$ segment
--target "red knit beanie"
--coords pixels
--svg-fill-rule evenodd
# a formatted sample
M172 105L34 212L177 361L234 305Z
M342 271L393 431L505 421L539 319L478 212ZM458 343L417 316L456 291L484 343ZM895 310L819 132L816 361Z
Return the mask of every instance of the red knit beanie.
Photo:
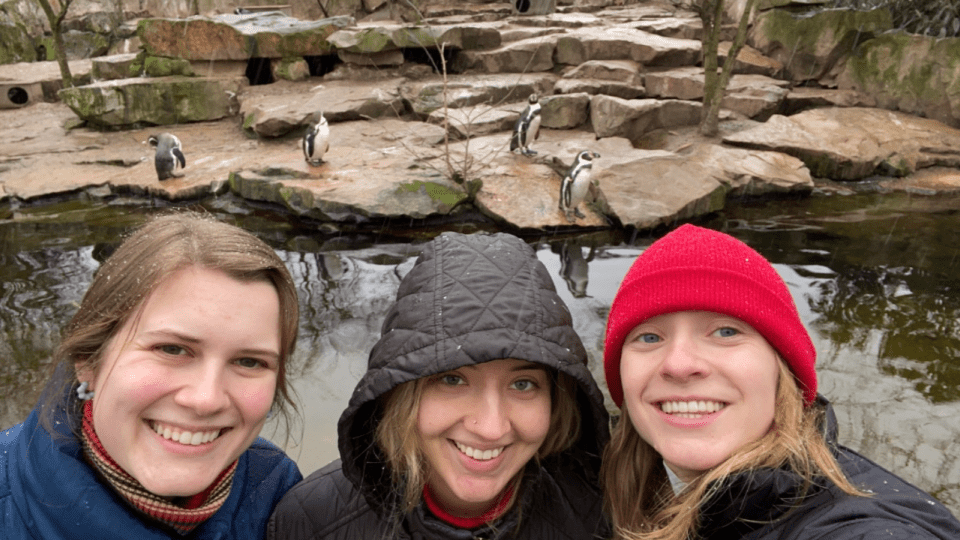
M621 352L626 335L643 321L656 316L681 311L711 311L735 317L751 325L773 346L788 364L800 385L807 406L816 398L817 385L815 367L816 352L787 287L775 269L757 252L742 242L726 234L687 224L673 231L654 243L636 259L621 284L609 313L604 350L605 377L611 397L619 407L623 402L623 392L620 373Z

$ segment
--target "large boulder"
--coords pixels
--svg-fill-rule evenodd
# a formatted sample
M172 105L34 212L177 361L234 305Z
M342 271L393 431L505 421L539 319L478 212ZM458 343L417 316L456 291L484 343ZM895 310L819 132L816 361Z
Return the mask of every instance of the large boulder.
M831 70L837 63L860 43L893 27L888 9L879 8L869 11L842 9L800 13L785 9L771 9L758 14L748 34L748 43L763 54L782 64L784 75L790 80L797 82L818 80Z
M579 65L589 60L631 60L646 66L691 65L698 62L701 52L701 42L695 40L664 37L639 30L621 27L589 27L570 31L560 36L557 40L555 59L556 64Z
M164 77L160 78L139 78L108 81L64 89L59 94L61 100L66 104L83 120L97 127L114 128L124 128L141 125L169 125L220 119L237 113L240 107L236 97L246 82L245 78Z
M408 48L425 48L434 49L442 46L461 50L488 49L500 46L500 33L491 25L478 23L474 24L438 26L411 26L390 24L378 25L365 25L346 27L333 33L327 38L330 44L337 49L353 53L366 54Z
M517 73L550 71L553 67L553 56L557 38L553 36L538 37L512 42L492 50L465 51L458 54L452 67L454 71L461 72L472 70L488 73Z
M195 16L184 19L143 19L138 26L138 33L144 49L149 55L180 58L188 60L246 60L254 57L271 58L314 56L329 54L335 48L328 41L329 36L340 29L354 24L352 17L335 17L313 21L303 21L285 16L278 11L247 15L220 15L212 17Z
M322 112L329 122L343 122L366 118L393 117L400 116L406 111L397 89L402 80L396 79L389 81L366 82L350 81L331 81L323 85L313 86L306 84L276 83L277 92L244 98L240 108L244 129L260 137L275 138L306 127L316 112Z
M922 168L937 166L960 167L960 131L933 120L885 110L861 108L825 108L805 111L789 117L775 115L766 122L749 129L725 136L724 142L744 147L787 153L802 160L814 176L838 180L859 180L873 175L904 176Z
M438 77L417 81L410 81L400 86L401 97L409 104L412 111L422 118L428 117L432 112L445 106L454 108L484 104L494 106L501 103L525 100L532 92L542 96L551 94L557 76L549 73L535 73L531 74L452 75L445 78Z
M847 61L838 78L839 89L848 89L872 96L876 101L877 106L932 118L960 129L960 38L939 39L902 33L890 33L862 43Z
M607 153L612 157L594 175L604 195L604 212L625 225L642 229L715 212L723 208L728 197L746 195L754 196L769 193L809 193L814 186L809 172L800 160L776 152L754 151L731 148L706 143L693 145L683 152L674 153L662 150L640 150L624 148L615 153Z
M590 119L593 131L598 138L609 137L623 137L636 143L646 134L654 130L684 126L697 125L700 121L702 106L699 102L683 100L634 99L628 100L608 96L599 95L590 97Z

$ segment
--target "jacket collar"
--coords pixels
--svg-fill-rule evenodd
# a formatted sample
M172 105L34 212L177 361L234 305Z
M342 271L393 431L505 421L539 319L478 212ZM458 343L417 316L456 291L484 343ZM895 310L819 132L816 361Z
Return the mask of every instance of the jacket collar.
M19 428L20 432L15 448L10 449L7 458L10 491L24 526L37 538L56 538L64 540L81 540L91 538L118 540L134 537L146 540L169 540L169 532L148 525L107 486L99 478L85 460L80 442L67 426L65 412L58 416L55 423L62 428L53 438L39 423L36 408ZM217 514L198 528L192 537L207 537L216 531L227 532L230 528L231 516L236 512L240 499L237 493L232 493ZM238 472L238 482L244 482L243 473ZM244 462L237 468L243 470Z
M822 489L816 485L804 486L804 479L787 469L769 469L765 468L745 471L734 475L723 481L715 492L704 505L700 514L700 535L704 538L737 538L777 520L796 507L806 498ZM813 406L824 408L824 414L821 430L828 444L835 445L838 431L836 417L828 400L819 394Z

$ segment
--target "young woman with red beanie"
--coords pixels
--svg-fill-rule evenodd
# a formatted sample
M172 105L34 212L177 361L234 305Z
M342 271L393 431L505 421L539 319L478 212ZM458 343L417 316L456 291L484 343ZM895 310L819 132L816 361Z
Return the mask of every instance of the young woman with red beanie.
M605 374L610 395L623 412L604 453L602 480L617 539L767 539L788 540L885 538L946 540L960 538L960 523L934 498L837 442L836 421L828 402L817 394L816 352L785 283L762 255L729 235L686 224L656 242L636 259L620 286L609 315L604 354Z

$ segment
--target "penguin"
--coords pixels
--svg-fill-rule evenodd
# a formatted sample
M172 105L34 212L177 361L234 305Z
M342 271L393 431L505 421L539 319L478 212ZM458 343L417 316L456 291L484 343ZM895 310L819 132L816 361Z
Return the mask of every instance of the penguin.
M178 170L184 168L186 164L185 157L182 151L182 146L180 141L175 135L168 133L162 133L158 135L152 135L148 138L148 142L151 146L156 147L155 158L155 167L159 180L165 180L170 178L184 176L181 174L176 174Z
M519 148L522 154L527 155L533 155L538 152L529 149L529 146L532 141L538 138L541 121L541 106L538 101L538 97L536 93L529 95L528 104L518 119L513 131L510 146L511 153Z
M577 208L584 199L588 191L592 172L593 159L601 157L598 153L590 151L581 151L577 156L573 164L562 180L560 189L559 206L560 210L564 212L569 223L576 220L571 218L571 212L581 219L586 216Z
M307 163L313 166L317 166L323 163L323 157L329 148L330 131L327 121L324 117L322 111L319 114L319 120L309 126L302 137L301 146Z

